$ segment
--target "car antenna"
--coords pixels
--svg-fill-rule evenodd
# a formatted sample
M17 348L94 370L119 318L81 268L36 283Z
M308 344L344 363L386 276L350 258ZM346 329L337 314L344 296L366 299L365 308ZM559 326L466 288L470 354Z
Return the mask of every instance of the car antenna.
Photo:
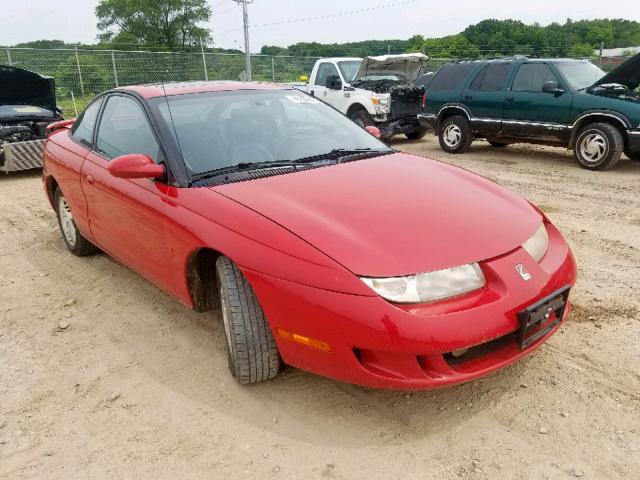
M183 156L183 154L176 128L172 113L171 108L166 91L164 78L161 83L165 101L167 106L169 117L179 151L181 156ZM165 70L165 75L168 75L168 70Z

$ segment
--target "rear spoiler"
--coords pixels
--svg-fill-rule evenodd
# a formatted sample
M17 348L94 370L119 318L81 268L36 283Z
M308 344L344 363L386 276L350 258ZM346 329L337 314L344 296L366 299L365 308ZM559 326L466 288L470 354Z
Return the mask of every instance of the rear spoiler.
M67 129L67 130L71 128L75 122L75 118L71 119L55 122L50 124L46 127L47 132L47 136L49 136L56 132L60 130Z

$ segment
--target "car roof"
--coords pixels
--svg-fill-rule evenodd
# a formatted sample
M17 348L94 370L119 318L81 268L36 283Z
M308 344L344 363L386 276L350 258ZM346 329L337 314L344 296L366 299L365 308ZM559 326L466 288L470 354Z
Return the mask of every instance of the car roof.
M571 62L580 63L589 62L589 60L584 59L562 58L530 58L517 55L513 57L506 57L491 59L476 59L478 60L470 59L461 60L457 63L488 63L511 62L543 63L564 63Z
M194 81L192 82L179 82L126 86L114 89L114 91L126 91L135 93L146 99L169 96L188 94L227 91L250 90L264 90L293 89L289 85L261 82L218 81Z

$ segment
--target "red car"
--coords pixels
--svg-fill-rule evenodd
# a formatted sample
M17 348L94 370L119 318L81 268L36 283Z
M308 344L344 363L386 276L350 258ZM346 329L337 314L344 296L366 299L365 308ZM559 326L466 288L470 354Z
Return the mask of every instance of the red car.
M284 86L241 83L186 83L161 86L141 86L116 89L97 97L76 121L59 122L51 130L44 152L44 185L69 250L79 256L103 250L191 308L203 311L221 307L231 373L242 384L274 378L285 364L351 383L383 388L426 389L470 380L501 368L534 351L557 330L569 311L569 291L576 279L576 264L566 241L540 210L515 194L471 172L439 162L394 151L375 138L375 129L363 130L334 109L307 94Z

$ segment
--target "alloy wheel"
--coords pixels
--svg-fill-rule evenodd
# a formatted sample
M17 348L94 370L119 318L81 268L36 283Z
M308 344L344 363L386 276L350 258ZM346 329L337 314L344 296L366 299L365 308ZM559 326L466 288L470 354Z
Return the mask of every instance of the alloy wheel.
M606 138L601 133L589 133L581 140L580 147L580 153L584 160L589 163L596 164L600 162L606 155L608 150L608 143Z
M69 205L68 204L63 196L60 196L58 203L58 213L61 227L64 237L71 247L74 247L76 243L76 231L75 226Z
M461 130L458 126L454 124L449 124L445 129L443 133L443 139L445 144L450 148L456 148L460 143L462 136Z

